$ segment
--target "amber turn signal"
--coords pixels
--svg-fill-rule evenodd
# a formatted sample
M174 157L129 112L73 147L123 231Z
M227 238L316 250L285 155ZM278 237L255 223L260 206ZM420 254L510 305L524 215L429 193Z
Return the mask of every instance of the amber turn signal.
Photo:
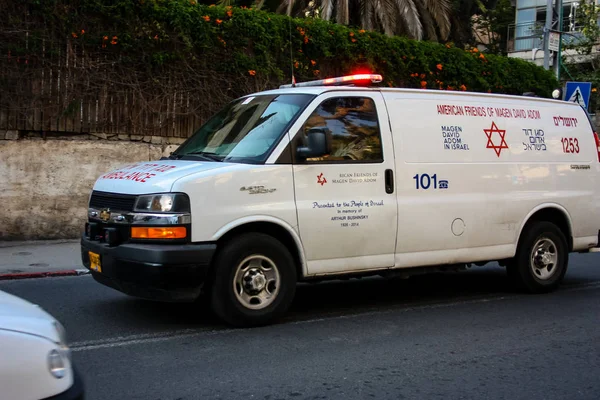
M186 227L131 227L131 238L136 239L184 239L187 235L187 231Z

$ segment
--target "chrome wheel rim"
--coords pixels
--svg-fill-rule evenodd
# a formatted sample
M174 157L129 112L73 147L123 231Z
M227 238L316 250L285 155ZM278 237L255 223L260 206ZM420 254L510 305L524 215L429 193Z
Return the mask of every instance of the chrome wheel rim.
M558 262L558 253L556 244L551 240L547 238L539 238L532 249L530 260L531 269L535 277L540 280L548 280L554 276L558 268L557 266Z
M275 299L278 295L280 283L280 275L275 263L270 259L261 255L252 255L243 260L237 267L235 276L233 282L233 289L237 299L243 306L249 309L256 310L262 309L269 306Z

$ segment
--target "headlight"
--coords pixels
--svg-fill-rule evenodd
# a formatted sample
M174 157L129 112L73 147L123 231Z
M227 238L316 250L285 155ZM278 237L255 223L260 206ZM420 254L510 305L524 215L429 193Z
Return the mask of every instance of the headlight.
M55 378L59 379L63 378L66 374L66 364L62 354L58 350L54 349L48 354L48 367L49 371Z
M138 197L133 211L146 212L190 212L190 203L187 195L180 193L169 193L165 194L143 195Z

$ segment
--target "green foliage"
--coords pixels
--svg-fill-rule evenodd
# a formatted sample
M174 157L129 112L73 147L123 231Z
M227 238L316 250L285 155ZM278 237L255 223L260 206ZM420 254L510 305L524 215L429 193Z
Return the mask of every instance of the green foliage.
M292 64L297 81L329 77L366 70L381 73L388 86L436 89L447 89L518 94L530 91L548 97L557 84L551 73L525 61L463 50L452 46L429 42L419 42L400 37L387 37L381 34L350 28L318 19L294 19L251 9L201 5L194 0L48 0L42 1L24 0L22 5L30 10L30 18L39 19L29 37L42 37L56 44L72 42L90 54L97 53L114 62L144 70L154 78L176 67L187 66L191 70L234 80L257 81L256 87L275 87L290 80ZM24 55L33 47L18 46Z
M600 16L600 6L596 4L596 0L581 0L579 7L579 12L577 24L581 27L581 32L583 36L583 41L579 43L578 50L584 54L590 54L594 45L599 43L600 37L600 26L598 23Z
M490 52L494 54L506 54L507 50L508 28L510 24L514 23L515 11L515 7L511 5L511 0L498 0L493 8L486 8L473 18L475 25L476 38L478 43L485 45Z
M451 40L460 47L467 45L473 46L477 44L479 35L474 25L482 18L488 19L488 16L494 14L497 7L499 7L498 3L504 2L504 0L453 0L453 11L451 15ZM507 28L500 26L494 33L505 37ZM514 22L514 11L511 19L510 23Z

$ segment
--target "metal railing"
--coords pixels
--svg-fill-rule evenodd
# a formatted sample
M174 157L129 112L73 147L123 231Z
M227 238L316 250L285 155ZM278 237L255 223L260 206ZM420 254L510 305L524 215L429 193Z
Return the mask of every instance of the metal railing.
M507 52L511 53L523 51L529 51L536 48L542 49L544 44L544 23L538 21L518 24L509 24L508 31ZM583 39L582 33L576 30L562 33L562 46L572 45Z
M511 24L508 28L508 33L507 50L509 53L523 51L528 51L536 48L540 48L543 46L544 30L544 24L539 22L529 22L531 23Z

